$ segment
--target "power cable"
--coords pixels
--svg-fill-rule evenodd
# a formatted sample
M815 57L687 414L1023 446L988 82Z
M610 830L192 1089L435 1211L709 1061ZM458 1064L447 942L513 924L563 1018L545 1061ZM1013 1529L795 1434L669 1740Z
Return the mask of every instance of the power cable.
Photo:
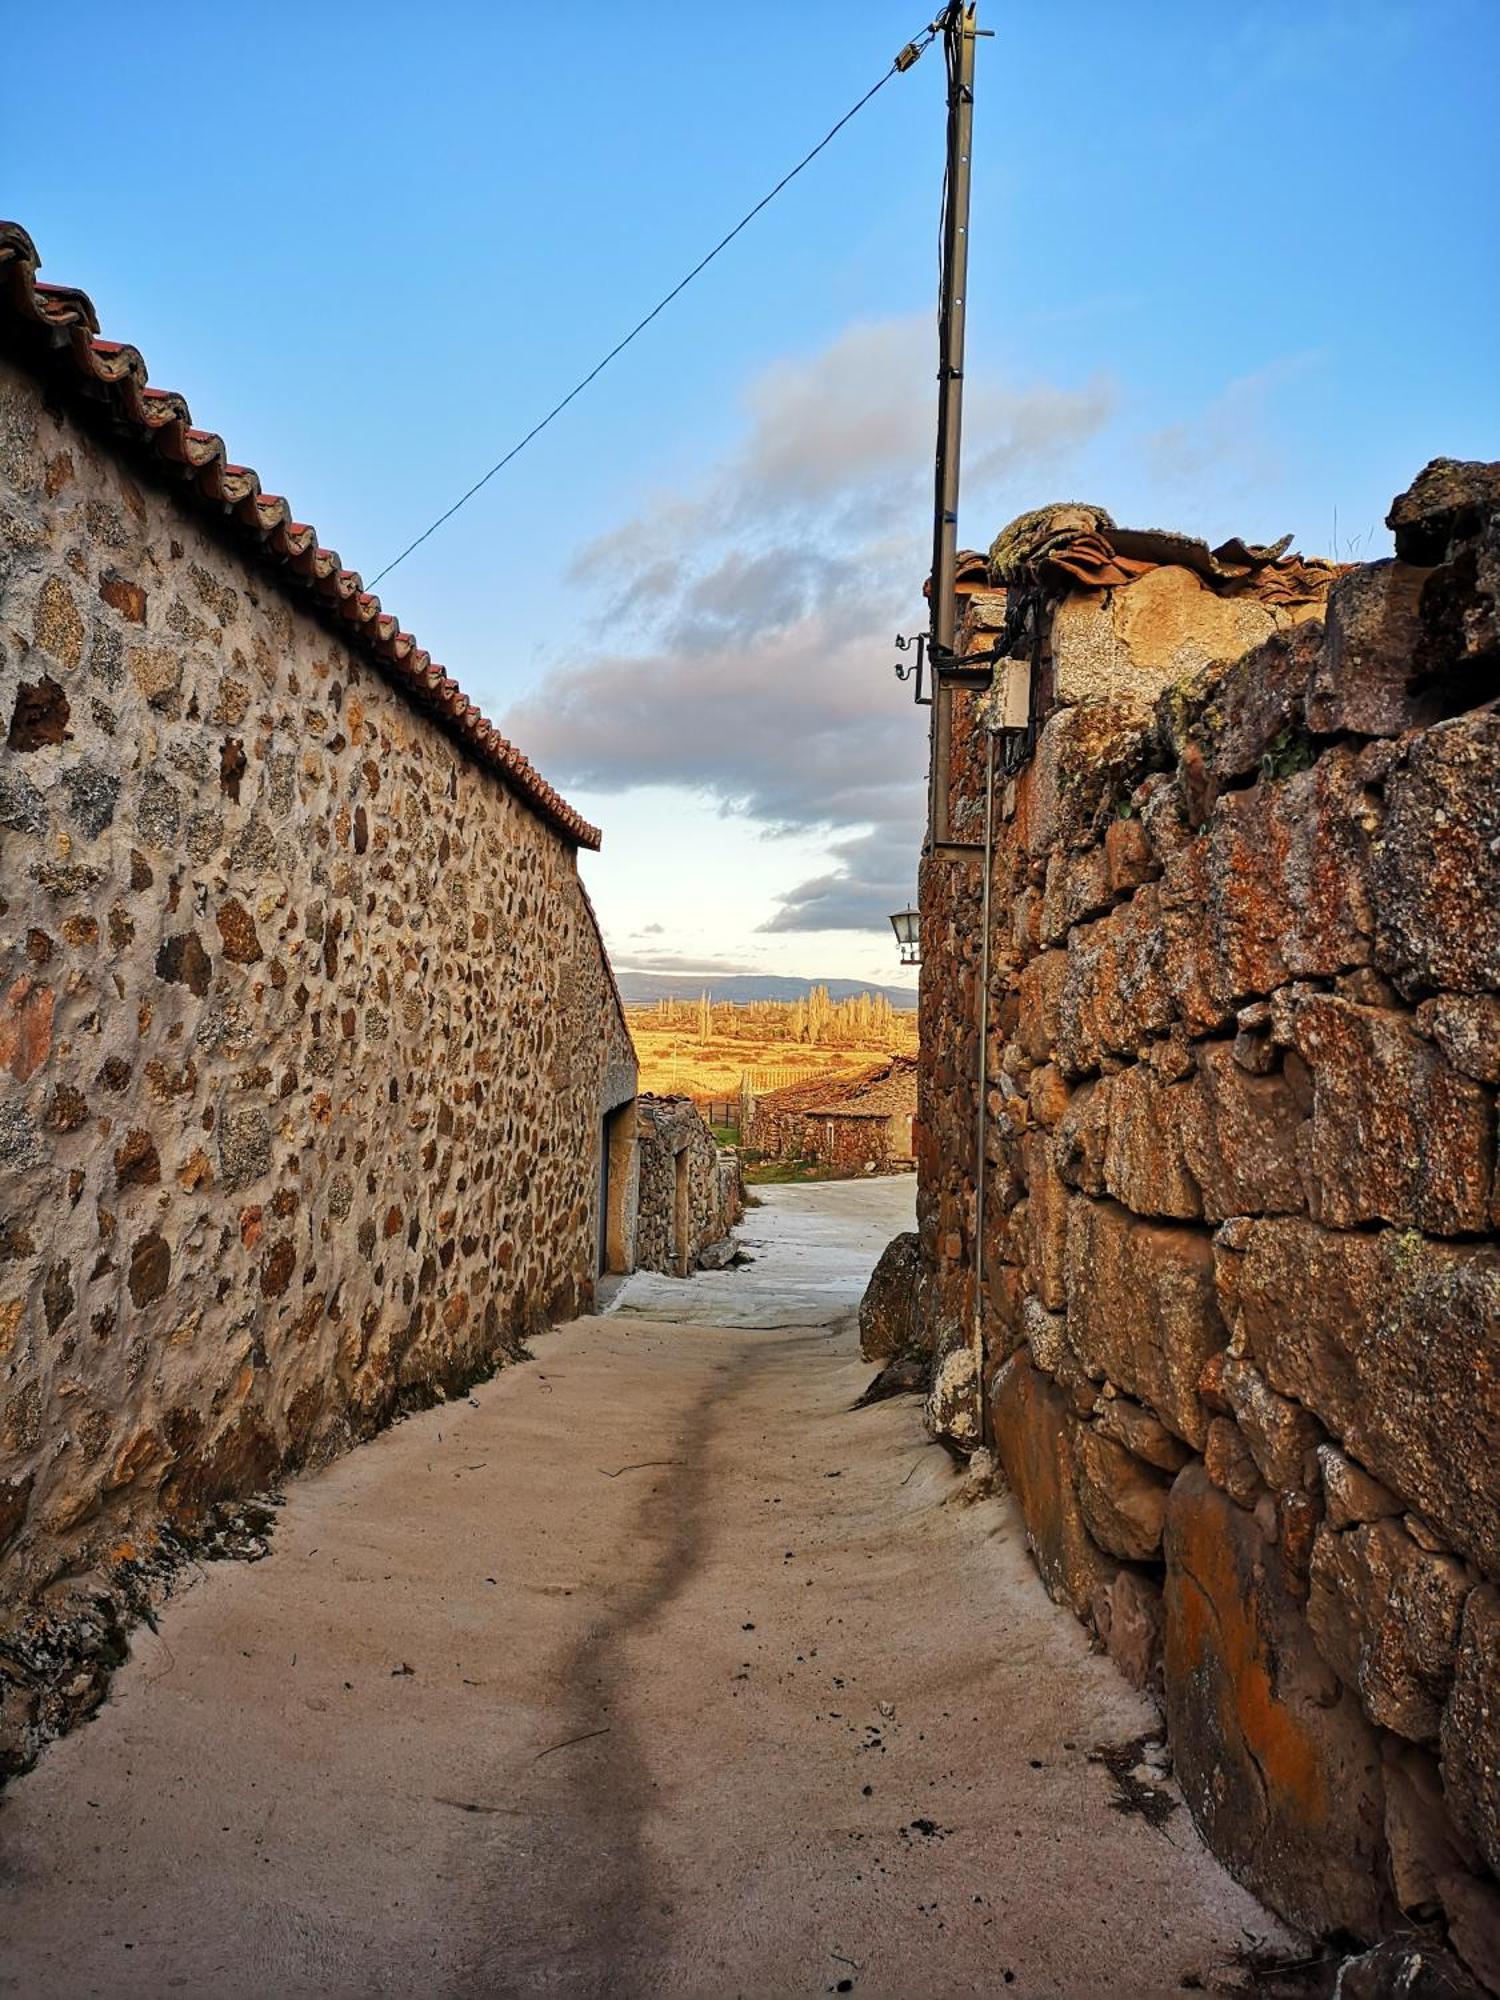
M941 15L901 50L878 81L831 127L822 139L765 194L649 312L493 466L369 581L371 589L437 531L540 434L642 333L799 174L810 164L894 76L910 69L938 33L946 16Z

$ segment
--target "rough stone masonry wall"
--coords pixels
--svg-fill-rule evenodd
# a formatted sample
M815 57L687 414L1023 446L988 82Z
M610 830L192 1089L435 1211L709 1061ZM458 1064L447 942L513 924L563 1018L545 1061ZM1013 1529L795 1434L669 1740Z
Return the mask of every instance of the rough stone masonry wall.
M873 1115L840 1114L836 1111L824 1115L810 1114L806 1117L805 1156L842 1173L853 1176L876 1172L896 1172L898 1164L893 1145L893 1120L889 1114Z
M404 1404L457 1388L519 1349L529 1329L587 1303L596 1263L597 1156L602 1109L635 1095L635 1062L570 846L275 587L43 401L31 378L6 368L0 395L0 964L0 1604L61 1610L91 1577L145 1549L159 1521L191 1527L212 1503L371 1432ZM45 1721L30 1690L0 1672L6 1716L0 1755L23 1761Z
M738 1154L718 1146L700 1111L690 1098L642 1095L638 1102L640 1212L635 1249L637 1267L687 1276L714 1245L722 1244L743 1213L743 1191ZM686 1160L685 1229L679 1238L677 1219L678 1159Z
M1124 1669L1164 1702L1178 1774L1211 1846L1274 1907L1311 1930L1367 1936L1441 1912L1470 1967L1500 1979L1500 1285L1495 1144L1500 1022L1500 469L1437 462L1393 510L1400 561L1363 567L1335 584L1326 615L1142 703L1121 691L1057 711L1003 802L995 867L984 1327L986 1420L1049 1590L1094 1625ZM939 1347L960 1339L972 1302L979 869L929 861L924 879L920 1241Z

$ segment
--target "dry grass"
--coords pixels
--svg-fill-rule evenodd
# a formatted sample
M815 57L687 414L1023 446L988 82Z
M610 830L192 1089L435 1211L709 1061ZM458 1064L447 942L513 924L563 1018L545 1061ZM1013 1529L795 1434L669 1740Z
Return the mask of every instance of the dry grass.
M663 1025L650 1008L628 1010L631 1031L640 1058L640 1088L661 1094L681 1093L700 1099L737 1097L745 1070L780 1069L835 1075L864 1071L891 1053L916 1053L916 1014L898 1015L896 1033L868 1047L816 1047L785 1038L715 1035L706 1042L700 1040L695 1024Z

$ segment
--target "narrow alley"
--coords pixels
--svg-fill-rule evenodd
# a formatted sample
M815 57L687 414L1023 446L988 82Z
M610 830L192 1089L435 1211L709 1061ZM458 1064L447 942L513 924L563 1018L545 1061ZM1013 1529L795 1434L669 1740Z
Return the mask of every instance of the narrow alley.
M144 1630L97 1720L54 1745L0 1806L8 1938L0 1991L29 1995L779 1995L1170 1994L1290 1940L1206 1853L1168 1781L1126 1748L1118 1777L1096 1752L1151 1732L1156 1718L1042 1590L1009 1499L956 1504L963 1476L923 1432L914 1398L851 1409L872 1371L857 1358L853 1312L879 1248L909 1220L913 1184L906 1178L766 1189L739 1234L751 1263L682 1283L640 1274L610 1308L537 1340L534 1359L289 1485L268 1561L209 1567Z

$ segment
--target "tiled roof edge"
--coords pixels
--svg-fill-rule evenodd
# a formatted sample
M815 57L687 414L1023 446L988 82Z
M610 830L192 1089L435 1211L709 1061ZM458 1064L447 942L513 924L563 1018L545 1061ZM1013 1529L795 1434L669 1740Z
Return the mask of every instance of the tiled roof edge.
M258 566L305 599L415 705L436 717L475 761L497 772L513 792L570 843L591 849L600 847L601 834L559 795L398 622L333 550L321 547L316 528L296 521L286 500L264 492L255 469L232 463L220 436L195 427L185 398L148 385L147 365L136 348L101 337L93 303L84 291L39 282L36 245L20 225L0 219L0 340L14 359L34 369L39 357L80 395L108 410L114 432L147 452L180 487L188 503L226 529Z

